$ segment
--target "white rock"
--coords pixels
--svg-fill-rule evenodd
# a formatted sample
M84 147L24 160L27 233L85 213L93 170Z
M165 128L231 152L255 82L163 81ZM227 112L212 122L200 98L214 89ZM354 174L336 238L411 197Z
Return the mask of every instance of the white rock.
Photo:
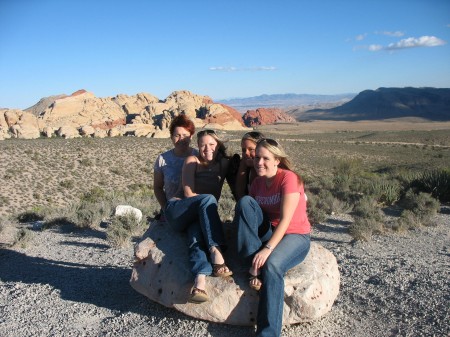
M138 209L128 205L119 205L116 207L115 214L117 216L124 216L130 214L134 215L138 222L141 222L143 215L142 216L142 211Z

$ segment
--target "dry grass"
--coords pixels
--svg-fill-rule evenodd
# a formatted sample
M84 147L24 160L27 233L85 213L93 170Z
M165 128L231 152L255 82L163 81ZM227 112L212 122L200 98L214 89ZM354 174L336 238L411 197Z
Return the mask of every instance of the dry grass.
M35 208L46 207L54 209L67 206L80 200L81 196L96 187L113 192L128 191L136 186L145 186L152 188L153 163L159 153L172 147L169 139L153 139L129 137L100 139L84 138L68 140L64 139L8 140L0 142L0 216L11 216ZM298 171L310 182L319 177L331 176L339 160L352 158L360 161L364 169L374 172L398 170L420 171L429 168L450 168L450 123L408 123L398 122L320 122L300 123L292 125L278 125L260 128L266 135L279 139L292 159ZM240 152L239 142L242 132L227 131L221 134L222 138L228 140L227 145L230 153ZM226 204L225 208L229 211L233 206ZM412 130L415 125L418 130Z

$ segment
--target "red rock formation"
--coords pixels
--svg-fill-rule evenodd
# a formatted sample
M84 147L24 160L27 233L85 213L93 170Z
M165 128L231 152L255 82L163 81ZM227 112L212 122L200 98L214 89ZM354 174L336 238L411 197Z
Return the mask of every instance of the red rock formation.
M259 108L255 110L249 110L244 114L242 118L245 126L250 127L255 127L253 126L272 124L281 122L285 123L289 123L296 122L294 117L284 112L280 109L274 108Z
M96 124L92 124L92 127L97 129L108 130L113 128L119 125L126 125L126 120L125 118L121 118L121 119L110 121L106 121L102 123Z
M231 116L240 122L242 126L245 126L242 117L241 113L238 112L238 111L231 107L223 104L220 104L222 107L226 109Z
M80 95L86 93L87 91L83 89L81 89L71 94L70 97L72 97Z

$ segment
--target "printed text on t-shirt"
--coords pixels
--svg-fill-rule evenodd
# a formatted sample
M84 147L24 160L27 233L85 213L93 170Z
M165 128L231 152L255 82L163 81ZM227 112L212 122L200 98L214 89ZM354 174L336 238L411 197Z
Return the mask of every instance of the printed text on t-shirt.
M255 199L259 205L274 205L280 203L281 198L280 193L279 193L269 196L256 196Z

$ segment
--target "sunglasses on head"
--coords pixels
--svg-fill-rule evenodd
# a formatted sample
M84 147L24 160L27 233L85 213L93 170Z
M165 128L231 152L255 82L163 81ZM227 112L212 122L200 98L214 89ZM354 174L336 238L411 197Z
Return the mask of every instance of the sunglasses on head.
M197 137L201 137L205 135L213 135L217 136L216 132L214 130L210 129L206 129L201 131L200 130L197 134Z
M279 146L279 144L276 140L269 138L263 138L257 141L257 145L259 145L261 143L265 142L269 144L270 145L277 147Z

